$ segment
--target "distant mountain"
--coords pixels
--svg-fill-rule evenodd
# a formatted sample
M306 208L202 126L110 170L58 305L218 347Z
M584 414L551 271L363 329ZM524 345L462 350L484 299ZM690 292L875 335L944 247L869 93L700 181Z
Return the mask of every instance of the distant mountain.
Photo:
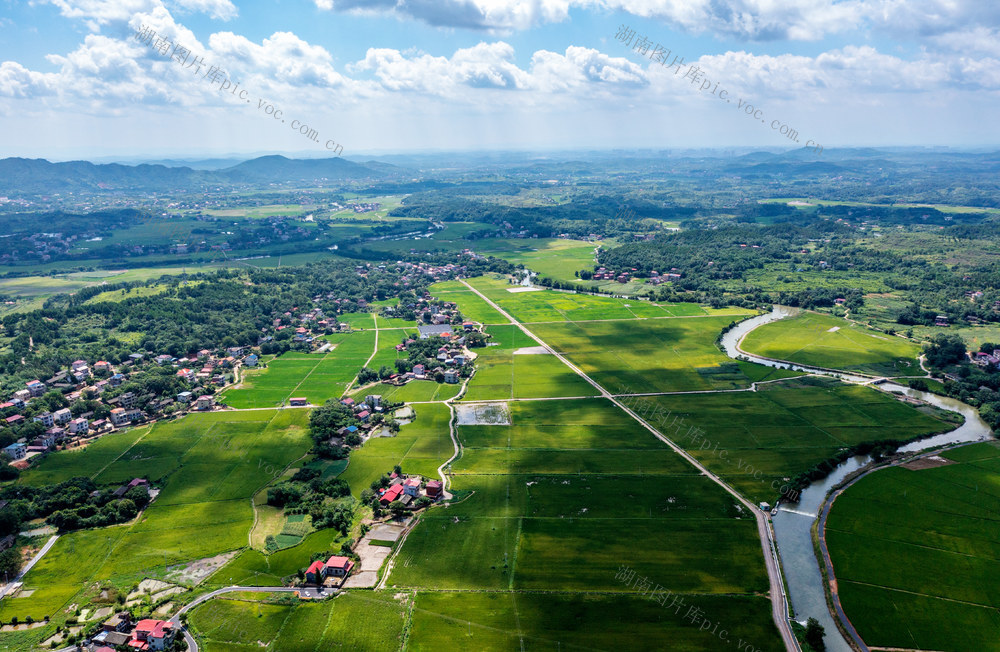
M281 156L264 156L221 169L211 170L194 170L187 166L173 167L158 164L122 165L117 163L96 165L86 161L53 163L44 159L0 158L0 194L45 194L71 192L164 191L184 190L197 191L204 188L252 183L281 183L291 181L349 181L362 180L381 181L399 177L407 171L385 163L361 164L339 158L313 159L291 159Z
M393 167L378 163L378 170L340 158L314 159L290 159L280 155L271 155L253 159L219 171L220 174L237 183L244 182L275 182L295 180L309 180L324 179L335 180L373 178L381 178L386 175L386 169Z
M246 159L238 158L214 158L210 159L165 159L141 161L144 163L152 165L162 165L168 167L188 167L194 170L217 170L231 167L240 163Z

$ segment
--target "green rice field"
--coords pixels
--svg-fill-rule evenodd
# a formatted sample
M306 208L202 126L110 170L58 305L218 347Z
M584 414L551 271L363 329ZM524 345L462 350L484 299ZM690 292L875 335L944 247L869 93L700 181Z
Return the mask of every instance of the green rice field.
M1000 584L1000 447L994 442L962 447L942 453L947 463L918 470L893 466L868 475L843 492L832 506L825 530L843 608L867 645L889 648L928 649L955 652L1000 649L1000 594L997 589Z
M305 432L306 410L215 412L189 415L181 419L111 436L122 438L90 455L85 452L56 452L39 471L24 474L25 483L53 482L82 473L61 460L65 455L84 462L97 484L114 486L136 477L146 477L163 491L135 522L117 526L72 532L62 537L48 553L24 578L25 589L34 591L30 599L0 601L0 619L49 616L56 623L67 618L66 606L92 600L99 587L107 585L128 586L144 577L166 577L171 566L243 548L253 519L249 498L291 462L305 454L311 444ZM120 444L139 434L128 447ZM48 461L55 463L55 471L47 471Z
M233 407L240 408L274 407L286 404L290 397L306 397L311 404L318 405L331 398L338 398L346 392L360 369L374 352L376 332L371 330L325 336L335 347L324 353L309 353L289 352L269 362L266 368L246 372L240 386L225 391L222 395L222 401Z
M924 375L917 359L920 353L919 345L905 339L870 330L836 317L818 313L804 312L798 315L767 324L752 331L743 341L742 348L747 352L766 357L820 367L888 376Z

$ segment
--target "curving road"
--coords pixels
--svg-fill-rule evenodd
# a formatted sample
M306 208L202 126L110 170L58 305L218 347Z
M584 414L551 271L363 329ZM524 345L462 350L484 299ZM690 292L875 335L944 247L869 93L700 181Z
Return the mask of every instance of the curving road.
M314 599L321 599L334 596L338 593L340 589L319 589L303 587L266 587L244 586L232 586L219 589L201 596L182 607L175 615L167 620L181 631L188 646L189 652L199 652L199 647L196 641L187 629L181 626L180 621L181 615L205 602L227 593L238 592L285 593L296 593L303 597ZM56 652L73 652L77 651L77 646L73 645L59 650Z
M609 400L632 417L646 429L749 509L755 517L769 579L773 621L781 634L786 650L793 652L801 652L801 648L791 629L788 603L770 524L765 514L720 478L711 472L685 450L663 435L636 413L619 401L617 397L605 389L562 355L547 344L494 302L463 279L459 279L461 283L485 301L513 324L562 362L574 372L600 392L601 396Z

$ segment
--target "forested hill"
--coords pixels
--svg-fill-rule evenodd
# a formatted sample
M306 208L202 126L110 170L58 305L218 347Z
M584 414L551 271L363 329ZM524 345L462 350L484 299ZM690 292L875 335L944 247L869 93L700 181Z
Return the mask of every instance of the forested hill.
M285 183L293 181L333 180L363 180L380 181L396 177L403 169L382 163L361 164L339 158L313 159L290 159L283 156L267 156L249 160L228 168L213 171L195 170L188 167L168 167L161 165L147 165L95 164L85 161L75 161L55 163L42 159L8 158L0 160L0 193L11 195L30 194L44 194L85 190L89 192L198 190L211 186L226 186L250 183Z

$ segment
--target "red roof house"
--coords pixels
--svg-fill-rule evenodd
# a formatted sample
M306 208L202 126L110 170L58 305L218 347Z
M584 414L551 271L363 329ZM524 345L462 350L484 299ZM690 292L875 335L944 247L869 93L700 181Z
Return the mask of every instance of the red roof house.
M435 498L441 495L442 491L442 485L441 481L437 480L428 481L425 487L426 495L429 497Z
M322 561L317 560L310 565L305 574L306 576L306 581L315 584L321 584L324 578L324 573L325 565Z
M170 644L174 633L173 624L168 621L145 619L138 622L128 644L130 648L144 651L149 650L155 651L162 650Z
M392 486L383 493L380 499L380 503L383 505L387 505L398 499L402 492L403 488L403 484L398 484Z
M347 557L341 556L331 556L328 560L325 566L325 576L342 577L346 577L354 566L354 562Z

